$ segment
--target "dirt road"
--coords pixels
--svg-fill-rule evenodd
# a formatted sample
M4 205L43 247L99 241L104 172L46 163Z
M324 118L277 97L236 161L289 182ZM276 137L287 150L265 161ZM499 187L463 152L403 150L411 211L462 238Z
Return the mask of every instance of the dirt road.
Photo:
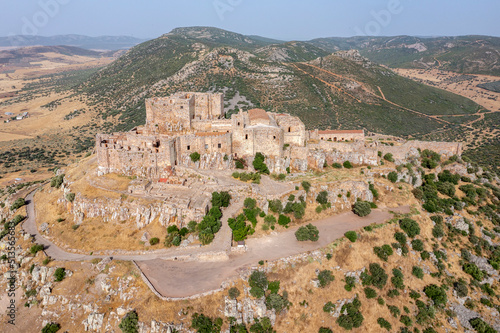
M255 265L261 260L273 260L319 249L341 237L346 231L355 230L373 223L382 223L391 218L392 214L385 210L376 209L368 216L361 218L351 212L347 212L311 223L319 228L320 237L318 242L298 242L294 234L298 227L291 228L284 232L272 234L265 237L247 240L247 252L240 254L230 254L227 260L215 262L185 261L177 261L177 258L193 259L201 255L209 255L216 252L229 253L231 232L227 224L227 219L237 213L242 205L241 201L236 201L226 209L222 220L223 226L212 244L202 247L184 249L180 248L170 249L165 249L145 254L124 254L112 255L113 259L120 260L135 261L147 278L158 292L165 297L187 297L203 293L220 288L222 282L237 275L238 269ZM37 229L33 195L34 191L26 197L27 203L26 208L27 218L23 224L24 230L35 237L37 243L45 245L45 253L55 260L64 261L81 261L107 257L76 254L68 252L58 247L41 235ZM405 206L394 210L401 212L409 212L409 207Z

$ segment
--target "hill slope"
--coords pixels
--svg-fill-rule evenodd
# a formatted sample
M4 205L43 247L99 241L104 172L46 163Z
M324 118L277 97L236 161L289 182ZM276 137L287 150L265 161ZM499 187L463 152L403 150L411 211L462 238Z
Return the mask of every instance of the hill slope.
M310 41L312 44L332 52L339 50L359 49L362 55L375 62L396 68L426 68L435 67L440 69L466 73L500 75L500 38L485 36L470 36L425 38L405 36L397 36L395 37L379 37L323 38Z

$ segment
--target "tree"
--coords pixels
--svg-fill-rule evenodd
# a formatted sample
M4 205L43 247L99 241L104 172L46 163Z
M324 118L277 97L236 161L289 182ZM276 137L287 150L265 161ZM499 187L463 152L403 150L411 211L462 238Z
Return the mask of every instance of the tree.
M309 192L311 185L308 181L302 181L301 186L302 184L302 186L306 192L307 193Z
M214 320L211 318L202 314L195 313L192 318L192 320L191 327L197 330L197 332L204 333L219 333L221 329L223 322L222 318L217 318Z
M332 271L328 270L321 270L318 275L319 285L322 289L323 288L330 284L330 282L334 281L335 277L333 276Z
M276 199L268 201L269 207L270 210L275 213L280 213L283 211L283 207L282 203L279 199Z
M256 203L257 203L255 199L251 198L246 198L244 201L244 207L248 209L254 209L256 207Z
M59 282L63 280L65 278L66 274L65 268L60 267L56 269L54 273L55 281Z
M239 289L235 287L233 287L228 290L228 294L231 299L235 299L239 297L240 295L241 294Z
M278 220L278 224L282 226L286 227L291 221L290 217L280 214Z
M199 161L201 157L199 153L198 152L194 152L190 154L190 158L193 163L195 163Z
M295 233L296 239L299 241L317 241L319 238L319 232L317 228L311 224L306 225L308 226L303 226L298 229Z
M37 244L33 245L30 249L30 253L34 254L35 256L37 252L42 251L44 250L44 246L40 244Z
M75 193L69 193L66 195L66 199L70 202L72 203L75 199Z
M409 218L405 218L401 220L400 220L399 224L401 228L406 233L408 237L413 238L416 236L420 234L420 228L418 224L415 220Z
M387 179L391 181L392 183L396 183L398 179L398 174L394 171L393 171L388 174Z
M260 288L264 290L267 289L269 283L267 277L265 273L260 271L253 271L250 276L248 281L251 288L252 287L256 287Z
M320 204L324 205L328 203L328 192L326 191L322 191L317 195L316 200L319 204Z
M346 161L343 163L343 167L347 169L352 169L353 167L353 166L350 161Z
M60 324L56 323L48 323L42 328L41 332L44 333L53 333L57 332L60 328Z
M434 284L433 284L426 286L424 289L424 293L431 299L432 299L436 307L441 306L445 306L447 302L447 298L446 291L442 288Z
M355 242L357 239L357 233L354 231L349 231L345 233L344 236L352 242Z
M26 205L25 199L23 198L19 198L14 201L15 202L11 205L10 210L13 211L14 211L25 205Z
M371 212L371 206L369 202L365 201L358 201L354 204L353 211L354 213L359 216L362 217L369 215Z
M137 312L135 310L128 312L124 318L122 320L119 325L119 327L123 333L136 333L139 331L138 320L138 316Z
M325 327L321 327L318 332L319 333L333 333L333 331L329 328Z
M213 192L211 202L213 207L228 207L230 203L231 197L231 196L228 192L224 191L222 192Z
M150 245L154 246L155 245L159 243L159 238L155 237L151 238L149 241Z
M394 162L394 159L392 153L388 153L386 154L385 154L383 158L385 158L383 159L390 162Z
M265 174L269 174L270 173L268 168L266 164L264 163L265 159L265 157L262 153L258 152L257 152L254 159L253 164L255 170Z

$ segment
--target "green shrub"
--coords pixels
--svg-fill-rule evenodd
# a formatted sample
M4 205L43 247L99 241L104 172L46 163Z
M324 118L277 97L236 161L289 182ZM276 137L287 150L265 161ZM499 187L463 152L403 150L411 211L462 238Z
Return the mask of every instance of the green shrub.
M371 206L369 202L363 201L358 201L354 204L353 211L354 213L359 216L362 217L369 215L371 212Z
M69 193L66 195L66 199L70 202L72 203L75 199L75 193Z
M261 288L257 287L253 287L250 289L250 293L253 297L258 298L260 298L264 296L265 295L265 291Z
M415 300L421 297L420 293L417 292L413 290L411 290L410 293L410 298L415 299Z
M385 261L387 261L389 256L393 254L393 250L392 247L386 244L381 247L374 247L373 249L375 254L381 259Z
M357 239L357 233L354 231L349 231L345 233L344 236L352 242L355 242Z
M320 333L333 333L333 332L330 328L324 327L320 327L319 331L317 332Z
M484 273L478 268L476 264L472 263L465 263L463 267L464 272L471 275L474 279L478 281L482 281L484 276Z
M454 289L457 294L458 297L466 297L468 294L468 289L467 285L464 281L460 279L459 281L454 283Z
M343 305L340 316L337 320L337 324L343 328L347 330L351 330L353 328L357 328L361 326L364 320L364 318L360 311L361 303L357 297L353 301L353 302Z
M35 255L40 251L43 251L44 250L44 246L40 244L36 244L32 246L31 245L30 252L31 253Z
M338 163L333 163L332 166L333 168L340 169L342 168L342 164Z
M412 325L412 320L406 315L402 315L400 318L400 322L404 324L404 325L408 327Z
M377 299L377 303L380 305L384 305L385 303L384 299L382 297L378 297Z
M202 314L195 313L192 318L191 327L201 333L220 333L223 321L220 317L213 320L213 319L209 317Z
M260 271L253 271L250 276L248 281L251 288L252 287L256 287L265 290L267 289L269 283L267 277L265 273Z
M326 191L321 191L317 196L316 201L320 204L324 205L327 204L328 200L328 192Z
M470 325L479 333L496 333L496 330L494 329L485 322L480 318L474 318L469 320Z
M24 198L19 198L14 201L15 202L11 205L10 210L13 211L14 211L20 208L25 205L26 205L26 202Z
M433 237L438 238L440 238L444 236L444 231L441 225L437 225L433 227L432 232Z
M48 323L42 328L41 332L44 333L54 333L58 331L61 327L60 328L60 324L56 323Z
M421 258L424 260L426 260L430 258L430 253L426 251L422 251L421 254Z
M405 234L401 232L396 232L394 235L394 237L398 243L402 246L404 246L406 244L407 240L407 238Z
M155 237L151 238L149 241L150 245L154 246L155 245L159 243L159 238Z
M190 158L193 163L195 163L199 161L201 157L199 153L198 152L194 152L190 154Z
M413 266L412 271L412 275L413 275L419 279L423 279L423 275L424 275L423 269L417 266Z
M369 266L369 273L365 272L362 273L360 277L361 277L364 286L372 285L379 289L382 289L386 284L388 279L388 275L386 274L384 269L377 263L371 263Z
M254 209L256 207L256 203L257 203L255 199L251 198L246 198L244 201L244 207L248 209Z
M267 203L269 203L269 208L272 212L280 214L283 210L283 207L282 202L278 199L273 199L275 200L271 200Z
M369 287L365 287L364 290L364 291L366 298L370 299L378 297L377 296L377 294L375 290Z
M317 241L319 238L319 232L317 228L311 224L307 224L309 225L301 227L295 232L296 239L299 241Z
M384 155L383 158L385 160L390 162L394 162L393 155L390 153L388 153Z
M355 277L349 276L345 278L346 285L344 287L346 291L352 291L352 290L355 286L356 281Z
M434 284L430 284L432 285L429 285L424 288L424 292L427 296L428 297L433 300L434 304L438 307L441 306L445 306L447 302L447 297L446 293L444 289Z
M350 161L346 161L343 163L343 167L347 169L352 169L353 167L353 166Z
M335 311L335 304L334 304L330 301L326 303L325 304L323 307L323 311L327 313L331 313L334 309Z
M283 309L287 307L289 303L286 297L280 295L276 293L272 293L267 296L265 301L267 309L269 310L274 309L278 315Z
M400 311L398 307L390 305L388 305L388 308L392 316L396 318L400 316Z
M307 192L305 193L309 192L311 185L308 181L302 181L301 186L302 184L303 189Z
M222 192L213 192L211 202L213 207L228 207L230 203L231 199L231 195L228 192L224 191Z
M262 153L258 152L257 152L254 159L253 163L252 163L255 170L261 173L268 174L270 173L268 168L266 164L264 163L265 159L265 157Z
M399 289L403 289L405 288L403 280L403 274L401 271L401 270L395 268L392 270L393 276L391 279L391 281L395 288Z
M418 235L420 234L420 228L417 222L416 221L409 218L405 218L401 220L400 219L399 224L401 228L408 236L408 237L413 238Z
M64 180L64 174L61 174L61 175L53 177L51 180L51 187L60 188Z
M418 251L420 252L424 250L424 244L421 240L417 239L413 239L411 243L412 247L413 250Z
M392 330L392 326L388 321L381 317L377 319L377 323L379 324L381 328L385 328L387 331L391 331Z
M278 218L278 224L285 227L286 226L291 222L291 221L290 217L288 217L284 215L280 214Z
M60 267L56 269L54 273L55 281L59 282L63 280L65 278L66 274L65 268Z
M390 172L387 176L387 179L391 181L392 183L396 183L398 179L398 174L394 171Z
M319 286L322 288L326 287L328 285L333 281L334 281L334 277L331 270L323 270L318 274Z

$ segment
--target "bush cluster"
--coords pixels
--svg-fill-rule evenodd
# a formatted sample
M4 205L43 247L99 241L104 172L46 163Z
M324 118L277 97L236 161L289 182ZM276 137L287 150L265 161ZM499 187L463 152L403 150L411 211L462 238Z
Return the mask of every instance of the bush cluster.
M318 241L319 237L319 233L318 228L311 224L306 225L308 226L303 226L298 229L295 233L296 239L299 241Z

